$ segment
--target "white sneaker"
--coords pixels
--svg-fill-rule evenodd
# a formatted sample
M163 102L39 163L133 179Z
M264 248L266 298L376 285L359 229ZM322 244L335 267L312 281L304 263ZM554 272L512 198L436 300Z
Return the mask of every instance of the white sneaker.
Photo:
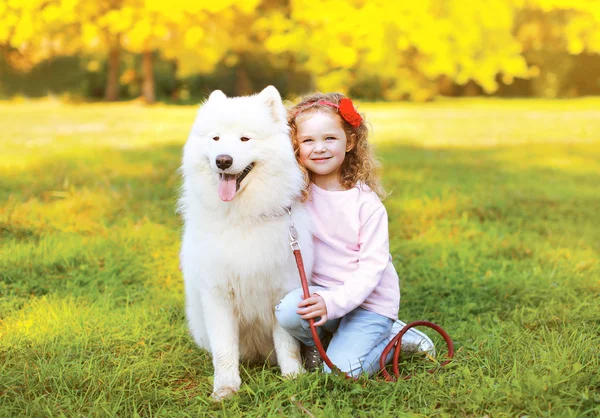
M434 357L436 353L433 341L426 334L415 328L410 328L403 336L401 343L401 349L402 355L413 356L420 356L428 354ZM388 338L388 342L392 340L401 330L406 325L407 324L398 319L394 323L391 330L390 335Z

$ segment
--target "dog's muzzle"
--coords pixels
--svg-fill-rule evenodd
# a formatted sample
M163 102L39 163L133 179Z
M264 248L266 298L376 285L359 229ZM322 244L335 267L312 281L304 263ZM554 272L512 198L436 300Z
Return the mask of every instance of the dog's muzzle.
M240 188L241 183L244 179L254 167L254 163L251 163L243 169L240 173L234 174L223 172L219 173L219 178L218 193L222 201L228 202L233 199ZM233 163L233 158L227 155L220 155L216 157L215 163L219 169L224 170L230 167Z

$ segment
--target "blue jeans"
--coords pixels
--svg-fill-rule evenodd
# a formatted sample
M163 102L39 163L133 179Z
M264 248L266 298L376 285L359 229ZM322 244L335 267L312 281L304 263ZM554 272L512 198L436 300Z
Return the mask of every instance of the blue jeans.
M364 372L370 376L380 370L379 359L388 342L388 338L394 321L382 315L358 307L341 318L329 320L317 329L320 338L324 337L324 331L331 332L333 336L326 352L331 361L343 372L356 376ZM301 287L287 294L276 307L275 314L280 325L289 333L307 346L314 346L309 324L307 320L303 320L296 312L298 303L302 300L303 293ZM310 293L312 294L325 288L318 286L310 286ZM389 362L393 356L393 350L389 355L387 361ZM331 372L330 368L325 365L324 372Z

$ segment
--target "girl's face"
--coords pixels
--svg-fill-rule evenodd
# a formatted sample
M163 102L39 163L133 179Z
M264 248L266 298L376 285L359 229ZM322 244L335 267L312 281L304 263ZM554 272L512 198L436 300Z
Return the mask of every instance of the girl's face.
M299 145L299 155L301 163L311 174L311 180L319 187L331 190L342 190L340 182L340 175L341 167L348 149L347 138L340 117L325 111L314 110L299 116L296 120L296 139Z

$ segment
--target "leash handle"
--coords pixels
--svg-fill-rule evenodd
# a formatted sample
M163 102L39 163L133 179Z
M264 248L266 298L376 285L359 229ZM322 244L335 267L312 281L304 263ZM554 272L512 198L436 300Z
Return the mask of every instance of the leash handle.
M395 337L388 344L383 351L380 358L380 368L386 381L396 381L400 378L399 365L399 361L401 353L401 340L405 333L410 329L417 326L423 326L431 328L440 334L444 339L448 348L447 360L440 364L438 368L433 368L426 371L431 374L440 368L448 364L452 359L454 355L454 345L448 333L438 325L429 321L420 320L422 321L415 321L405 325ZM386 369L386 361L388 354L393 347L395 349L392 364L394 376L391 376ZM403 377L404 380L409 380L413 375L408 375Z
M312 336L316 347L324 362L333 370L338 369L331 361L328 357L323 347L314 323L314 319L310 318L308 321L310 326ZM300 277L303 293L305 299L310 297L310 293L304 267L302 256L299 248L293 250Z

